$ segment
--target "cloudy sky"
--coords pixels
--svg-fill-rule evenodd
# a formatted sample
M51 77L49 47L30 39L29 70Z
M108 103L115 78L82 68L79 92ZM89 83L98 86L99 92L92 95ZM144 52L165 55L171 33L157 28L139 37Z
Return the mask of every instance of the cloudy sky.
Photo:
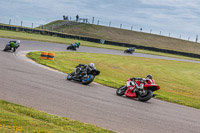
M41 24L45 24L52 21L62 19L62 15L66 15L74 19L77 14L82 18L88 18L91 23L93 16L95 19L95 25L99 19L99 24L108 26L110 21L112 27L120 27L120 24L122 24L122 28L129 29L133 26L133 30L138 31L141 27L143 30L143 32L150 32L150 31L154 34L160 34L173 37L178 38L186 39L190 38L191 41L195 41L196 35L200 35L200 0L0 0L0 23L4 23L8 24L11 18L11 24L20 25L23 20L23 25L31 27L31 25L33 22L35 27Z

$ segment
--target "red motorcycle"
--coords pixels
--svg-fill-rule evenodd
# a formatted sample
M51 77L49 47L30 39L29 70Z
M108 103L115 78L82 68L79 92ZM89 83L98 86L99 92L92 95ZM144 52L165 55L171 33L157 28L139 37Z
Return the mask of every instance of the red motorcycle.
M120 96L125 95L126 97L133 98L138 98L138 100L144 102L149 100L154 96L153 91L156 91L160 89L160 87L159 86L155 84L154 80L146 78L130 78L129 80L128 78L126 85L122 86L121 87L117 89L116 94Z

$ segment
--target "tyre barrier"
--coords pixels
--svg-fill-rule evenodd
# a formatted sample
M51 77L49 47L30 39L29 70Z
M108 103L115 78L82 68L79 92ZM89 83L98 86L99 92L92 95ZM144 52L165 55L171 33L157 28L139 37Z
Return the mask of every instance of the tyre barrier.
M55 54L56 53L48 53L48 58L46 59L50 60L54 60Z
M48 52L46 52L42 51L41 54L40 60L41 59L47 59L48 57Z

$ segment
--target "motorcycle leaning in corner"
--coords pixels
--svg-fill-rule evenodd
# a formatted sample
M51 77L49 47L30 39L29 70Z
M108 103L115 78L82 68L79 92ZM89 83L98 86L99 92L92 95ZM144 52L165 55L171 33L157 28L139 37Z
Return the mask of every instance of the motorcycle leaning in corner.
M130 47L132 48L126 48L128 49L124 50L124 53L134 54L132 53L135 52L135 47Z
M150 78L137 78L133 77L135 78L131 78L127 80L126 85L124 85L117 89L116 94L120 96L125 95L126 97L133 98L138 98L139 101L145 102L149 100L154 96L153 92L158 90L161 88L157 85L156 85L154 80Z
M90 63L89 65L83 64L78 64L80 65L76 66L75 71L69 74L68 73L67 80L74 80L80 82L85 85L89 84L94 80L95 76L99 75L100 73L100 71L96 69L95 65L93 64L95 63Z
M16 50L20 45L20 40L16 40L18 41L9 41L6 45L4 49L4 51L11 51L15 52Z
M73 43L65 49L69 50L73 50L75 51L77 50L75 49L80 47L80 42L76 43Z

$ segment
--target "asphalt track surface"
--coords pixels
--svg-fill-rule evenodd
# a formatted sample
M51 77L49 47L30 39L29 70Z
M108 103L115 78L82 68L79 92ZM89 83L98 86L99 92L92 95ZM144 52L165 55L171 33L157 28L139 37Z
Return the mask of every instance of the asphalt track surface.
M27 106L53 114L92 124L119 132L132 133L200 133L200 110L175 104L155 99L152 99L147 102L140 102L136 100L118 96L115 94L116 90L111 88L94 83L87 86L75 82L67 81L66 78L66 74L64 74L48 70L32 63L27 59L23 58L23 52L19 51L42 50L65 51L67 45L42 42L22 40L20 47L15 54L8 52L4 52L2 51L6 44L10 39L2 39L1 37L0 42L0 99ZM121 51L93 48L81 47L77 51L97 53L104 53L124 55ZM155 58L165 58L167 57L152 56ZM179 60L180 59L168 58L167 59ZM145 56L150 58L150 55Z

